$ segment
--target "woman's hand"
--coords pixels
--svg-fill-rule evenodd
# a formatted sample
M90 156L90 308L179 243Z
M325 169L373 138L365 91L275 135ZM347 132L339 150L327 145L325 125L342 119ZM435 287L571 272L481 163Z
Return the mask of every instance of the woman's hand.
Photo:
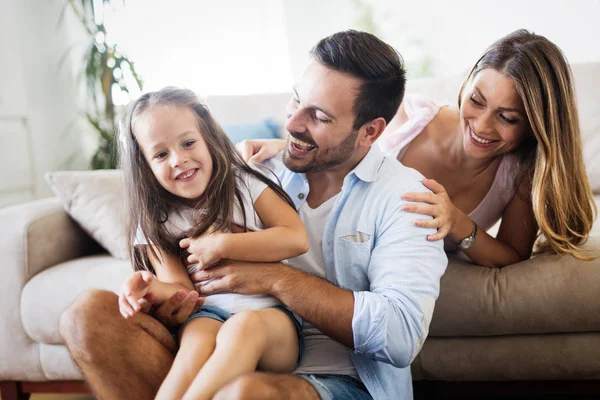
M257 139L253 140L245 140L237 144L236 145L238 151L242 156L245 161L255 163L260 163L265 160L270 159L285 148L286 141L282 139L266 139L262 140Z
M216 230L209 229L209 230L198 237L194 238L185 238L180 241L180 247L186 249L190 254L187 258L187 263L199 263L199 269L203 269L220 261L221 259L226 257L226 239L229 234Z
M415 220L414 224L419 227L430 228L435 228L438 230L436 234L430 235L426 238L430 241L441 240L451 232L455 224L458 210L451 201L448 194L443 186L434 180L425 178L423 181L424 186L431 190L434 193L422 192L415 192L405 193L402 197L406 201L426 203L427 204L403 204L402 209L409 212L428 215L430 215L434 218L430 220L419 219Z

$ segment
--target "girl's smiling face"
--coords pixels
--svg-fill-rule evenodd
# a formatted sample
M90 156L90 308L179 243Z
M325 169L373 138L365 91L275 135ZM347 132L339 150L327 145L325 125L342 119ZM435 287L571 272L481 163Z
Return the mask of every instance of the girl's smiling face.
M213 164L212 159L205 141L198 127L195 115L191 109L183 107L155 106L146 110L136 118L132 126L133 133L156 179L163 188L174 195L193 202L201 197L205 191L212 175Z
M468 87L462 102L460 113L464 136L463 145L465 152L469 155L476 158L484 158L493 157L513 151L520 145L530 132L530 127L522 100L519 95L511 78L491 68L486 68L477 73Z

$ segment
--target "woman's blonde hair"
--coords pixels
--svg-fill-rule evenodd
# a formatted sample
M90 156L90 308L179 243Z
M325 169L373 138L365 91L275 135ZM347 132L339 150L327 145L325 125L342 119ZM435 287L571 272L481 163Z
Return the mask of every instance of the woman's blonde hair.
M459 93L459 108L466 85L483 69L491 68L511 78L523 102L532 134L517 150L520 157L521 172L520 177L531 181L531 202L541 237L538 246L539 251L551 250L559 254L570 254L580 259L589 260L595 258L580 247L588 238L597 211L583 161L579 121L573 85L572 73L565 56L559 48L545 37L531 33L526 30L518 30L502 38L490 46L475 65L463 83Z

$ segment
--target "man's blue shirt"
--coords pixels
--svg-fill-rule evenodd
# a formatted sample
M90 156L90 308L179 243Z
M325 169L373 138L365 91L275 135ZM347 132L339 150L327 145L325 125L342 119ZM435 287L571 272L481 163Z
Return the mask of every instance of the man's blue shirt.
M440 280L447 266L447 260L442 241L429 242L426 238L436 230L415 227L414 220L432 217L405 212L400 208L406 203L401 197L403 193L428 191L421 182L423 178L417 171L403 166L396 159L387 157L375 145L354 169L345 177L341 192L326 223L323 238L323 251L327 279L334 284L354 293L354 311L352 323L355 351L348 350L358 374L374 399L413 399L410 364L419 352L427 335L435 301L438 297ZM308 182L303 174L293 172L284 167L280 156L264 164L275 172L285 190L291 197L298 209L306 200L309 192Z

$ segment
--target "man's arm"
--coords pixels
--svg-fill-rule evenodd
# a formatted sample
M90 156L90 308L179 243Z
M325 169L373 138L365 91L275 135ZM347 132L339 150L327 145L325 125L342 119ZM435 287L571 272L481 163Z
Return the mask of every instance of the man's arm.
M375 235L375 245L372 252L368 270L369 290L354 292L355 305L354 309L353 328L355 350L362 354L398 367L407 367L419 352L427 336L435 302L439 294L440 279L447 266L447 257L443 249L443 241L428 241L427 236L433 234L435 230L416 227L413 223L414 215L401 210L405 201L401 199L401 192L397 189L391 188L393 195L389 195ZM426 190L420 183L410 190Z

